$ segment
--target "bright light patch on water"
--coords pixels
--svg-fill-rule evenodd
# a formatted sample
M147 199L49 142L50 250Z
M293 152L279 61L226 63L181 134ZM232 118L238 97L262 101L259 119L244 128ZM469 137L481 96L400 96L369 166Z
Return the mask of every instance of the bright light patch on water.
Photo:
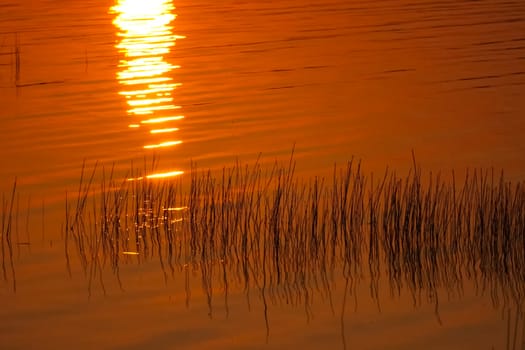
M143 1L139 0L120 0L109 11L117 16L112 20L117 30L115 47L121 55L116 78L119 83L127 87L118 93L124 97L128 106L127 113L132 117L137 119L128 126L135 128L141 124L167 124L147 131L149 135L159 134L178 131L180 129L169 123L183 118L179 117L165 116L166 112L182 108L174 103L173 91L180 83L173 83L173 70L181 67L171 63L166 57L175 45L176 40L185 37L173 34L173 27L172 23L176 17L172 1L164 0ZM142 146L146 149L174 146L182 142L178 141L161 142L158 140L153 140ZM145 114L154 118L144 119Z

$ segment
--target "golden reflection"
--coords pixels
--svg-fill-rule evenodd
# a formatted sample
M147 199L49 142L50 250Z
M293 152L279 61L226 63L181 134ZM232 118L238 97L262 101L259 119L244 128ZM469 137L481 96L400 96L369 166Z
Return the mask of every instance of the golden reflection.
M151 174L144 177L142 176L134 178L128 178L127 181L140 181L145 179L155 179L173 177L182 175L185 172L181 171L170 171L168 172Z
M188 209L187 205L182 207L170 207L165 210L169 211L184 211Z
M166 139L167 136L174 136L179 129L173 123L184 118L182 115L174 116L169 113L182 107L175 104L173 94L175 89L182 84L173 81L173 71L180 67L169 62L168 57L177 40L185 37L174 34L172 24L176 17L175 8L171 0L117 0L115 5L109 11L115 15L113 23L117 29L117 42L115 46L121 56L116 77L121 85L120 95L124 97L128 106L127 113L132 119L128 124L129 129L142 129L150 136L142 148L147 149L165 148L175 146L183 142L176 139ZM152 174L150 178L173 176L180 175L181 171L172 171L159 174Z
M154 134L161 133L169 133L173 132L178 131L178 128L167 128L163 129L154 129L150 130L150 133Z
M122 254L125 255L137 255L141 254L139 252L129 251L123 251Z
M180 141L168 141L157 144L145 145L144 148L146 149L159 148L164 147L168 147L182 143L182 141L178 140Z
M171 172L160 173L152 174L147 176L148 179L161 178L171 177L176 176L182 175L184 173L181 171L173 171Z
M163 123L169 121L179 120L184 118L184 116L169 116L171 117L152 118L153 119L142 120L141 123L144 124L156 124Z

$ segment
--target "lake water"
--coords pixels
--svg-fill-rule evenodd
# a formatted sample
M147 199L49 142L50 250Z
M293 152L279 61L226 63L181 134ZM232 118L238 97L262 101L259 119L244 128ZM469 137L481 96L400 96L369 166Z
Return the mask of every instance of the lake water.
M17 190L13 200L12 250L2 237L3 278L0 284L0 349L52 348L269 349L294 348L427 349L525 349L525 331L522 312L508 294L524 289L523 265L511 287L463 272L460 283L419 287L387 277L388 262L382 261L383 278L375 281L367 265L350 277L340 265L326 272L315 269L303 282L265 285L275 271L251 270L249 284L232 262L215 261L208 276L204 267L179 261L170 269L159 253L122 254L118 275L110 259L116 255L78 249L70 242L70 261L64 256L66 192L73 207L84 162L86 182L95 162L107 181L112 168L114 180L147 176L176 180L189 174L193 163L197 168L219 170L238 161L272 166L275 160L286 162L293 150L297 177L307 182L314 176L329 177L335 164L342 164L353 158L361 161L365 173L381 174L387 166L403 176L413 167L412 151L424 173L463 174L466 168L493 169L515 183L525 180L525 1L473 1L341 0L222 1L116 0L71 2L3 0L0 7L0 193L4 193L2 231L6 233L11 192L16 177ZM100 172L92 185L99 190ZM128 172L133 168L143 169L140 174Z

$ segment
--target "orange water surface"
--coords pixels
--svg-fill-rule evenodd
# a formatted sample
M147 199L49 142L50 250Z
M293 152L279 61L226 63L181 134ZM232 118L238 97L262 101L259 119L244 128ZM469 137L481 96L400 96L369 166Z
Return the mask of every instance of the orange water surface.
M381 173L387 166L405 175L413 165L413 153L424 171L450 173L452 169L493 168L515 182L525 180L525 2L520 0L434 1L384 0L235 0L87 0L82 1L4 0L0 4L0 187L4 233L11 212L13 245L9 250L2 235L3 278L0 282L0 349L286 349L290 348L405 349L525 349L523 316L468 277L460 289L440 290L439 313L435 296L416 295L405 285L397 294L385 280L374 298L366 271L349 284L339 269L330 281L331 291L311 285L266 292L255 283L248 292L240 279L217 267L214 288L207 286L198 269L183 264L168 274L159 259L141 260L131 254L124 256L120 282L103 256L91 271L76 254L64 260L64 213L66 193L73 206L83 166L85 179L97 163L94 189L101 177L128 180L179 178L188 175L192 166L217 170L239 161L266 164L288 159L293 151L298 177L330 176L333 166L353 158L361 160L366 173ZM10 195L16 178L16 195Z

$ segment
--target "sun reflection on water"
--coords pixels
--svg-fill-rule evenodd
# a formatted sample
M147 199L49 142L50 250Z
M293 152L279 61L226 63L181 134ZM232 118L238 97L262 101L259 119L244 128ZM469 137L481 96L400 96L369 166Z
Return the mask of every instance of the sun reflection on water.
M128 123L129 130L139 130L149 135L143 149L171 148L182 143L176 136L179 129L175 123L185 117L181 115L173 116L173 111L182 108L174 103L173 91L182 84L173 81L173 71L180 67L169 62L167 57L178 40L185 37L173 34L173 27L172 22L176 19L175 8L171 0L117 0L116 4L109 11L115 15L113 23L117 29L117 42L115 46L121 56L118 68L117 79L121 85L120 95L124 97L128 106L127 113L132 120ZM183 171L169 171L161 173L147 175L148 179L181 175Z

